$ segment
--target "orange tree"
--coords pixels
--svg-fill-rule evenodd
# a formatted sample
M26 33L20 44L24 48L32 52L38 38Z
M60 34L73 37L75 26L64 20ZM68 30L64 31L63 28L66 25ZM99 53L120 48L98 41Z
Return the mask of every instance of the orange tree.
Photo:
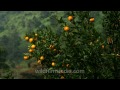
M37 30L37 32L35 32L27 33L25 37L25 40L29 42L30 44L30 46L28 46L28 52L24 54L24 60L27 60L33 57L35 57L38 64L39 65L46 66L47 68L51 68L49 67L54 66L53 63L55 60L55 56L61 53L60 49L58 45L59 43L59 37L54 33L50 30L50 27L49 29L47 28L43 30Z
M65 22L61 19L62 26L65 32L61 35L62 41L61 41L62 43L61 44L65 43L64 48L62 48L62 49L64 53L64 57L65 59L63 60L64 62L69 64L69 69L73 71L76 70L84 70L85 72L74 73L64 74L65 78L95 78L93 79L101 78L105 78L105 76L103 74L105 73L101 66L104 64L104 58L102 56L103 50L104 52L104 47L106 43L105 42L101 36L94 28L94 23L95 19L94 17L90 17L90 12L86 11L74 11L68 13L68 20Z
M49 79L53 78L54 79L60 79L58 78L65 79L63 78L70 79L76 79L80 78L85 79L85 78L92 79L103 78L107 77L108 73L105 74L105 70L103 69L104 65L104 59L102 56L103 51L105 51L105 44L106 44L99 34L94 28L94 23L95 19L94 17L90 17L89 12L90 11L72 11L70 12L69 12L65 15L68 15L67 19L63 19L62 17L59 19L57 19L61 26L61 32L59 35L57 32L55 33L49 28L47 28L43 30L38 30L35 32L27 33L24 39L31 43L30 44L28 52L24 54L24 60L27 60L33 57L35 57L37 61L38 65L41 65L47 68L47 72L49 73L45 73L45 78Z
M108 65L110 72L111 70L112 75L111 77L116 79L120 78L120 72L119 74L120 70L120 66L118 65L120 65L119 61L120 57L120 46L119 48L120 42L119 38L120 36L120 26L119 28L120 24L120 12L118 11L103 11L104 16L103 23L103 28L105 32L106 36L107 47L108 47L105 53L105 57L108 57L108 60L110 61L106 62L110 64L106 65L107 67Z

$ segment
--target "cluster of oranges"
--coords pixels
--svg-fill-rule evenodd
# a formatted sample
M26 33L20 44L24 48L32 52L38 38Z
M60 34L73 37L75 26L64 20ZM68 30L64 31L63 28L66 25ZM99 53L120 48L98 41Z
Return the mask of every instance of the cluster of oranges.
M32 43L32 44L33 45L29 46L29 50L28 51L29 53L33 53L35 50L36 46L37 45L33 44L34 41L37 41L38 34L33 35L36 36L34 38L30 38L27 36L24 37L24 39L30 43ZM49 45L49 49L55 52L57 51L57 50L54 45L50 44L52 45ZM46 58L44 56L40 56L38 60L37 61L38 64L41 64L41 60L42 61ZM23 59L26 60L30 59L31 56L29 55L24 55ZM56 64L56 63L52 61L51 66L55 66ZM47 41L43 40L41 41L45 43Z
M46 58L44 56L40 56L39 60L36 62L39 64L41 64L41 60L42 61Z
M63 29L65 30L63 31L69 31L71 29L67 26L66 25ZM73 16L68 16L68 21L71 21L75 18ZM90 22L94 22L95 19L93 17L89 19Z
M25 40L31 43L34 41L36 41L38 35L36 34L35 33L35 38L30 38L27 36L24 37ZM32 44L29 49L28 52L31 53L35 51L36 45L34 44ZM30 57L31 56L25 55L24 58L24 60L28 60Z
M64 31L69 31L71 29L67 26L65 26L64 29ZM73 20L73 16L68 16L68 21L72 21Z
M24 39L29 42L31 43L38 40L37 39L38 34L33 35L36 36L34 38L30 38L27 36L26 35ZM34 44L32 44L29 49L28 51L29 53L33 53L35 51L36 45ZM25 55L24 58L24 60L28 60L30 57L31 56ZM40 56L40 61L39 59L38 62L39 64L41 59L42 60L44 60L44 56Z

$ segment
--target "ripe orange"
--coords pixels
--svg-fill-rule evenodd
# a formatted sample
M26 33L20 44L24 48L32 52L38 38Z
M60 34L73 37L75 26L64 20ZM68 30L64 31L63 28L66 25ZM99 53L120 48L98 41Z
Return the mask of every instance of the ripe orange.
M54 45L50 45L49 47L50 49L54 49Z
M37 46L33 44L31 47L31 49L35 49L36 47Z
M104 49L104 45L102 45L102 49Z
M73 20L73 16L68 16L68 20L70 21Z
M37 37L38 35L36 32L35 36Z
M41 64L41 60L38 60L37 63L40 64Z
M29 51L30 53L34 51L33 49L29 49Z
M26 35L25 40L28 41L29 39L28 35L27 37Z
M52 62L52 66L55 66L55 62Z
M116 54L116 56L120 56L119 54Z
M41 55L40 60L44 60L45 59L43 55L42 57Z
M66 67L69 67L69 64L66 64Z
M31 38L29 40L30 43L34 41L33 40L35 39Z
M53 49L54 53L56 50L57 49Z
M23 56L24 60L28 60L29 58L29 56L24 56L24 58Z
M69 31L71 29L67 26L65 26L64 29L64 31Z
M61 79L65 79L65 77L63 76L61 76Z
M94 18L90 18L90 22L94 22L95 19Z

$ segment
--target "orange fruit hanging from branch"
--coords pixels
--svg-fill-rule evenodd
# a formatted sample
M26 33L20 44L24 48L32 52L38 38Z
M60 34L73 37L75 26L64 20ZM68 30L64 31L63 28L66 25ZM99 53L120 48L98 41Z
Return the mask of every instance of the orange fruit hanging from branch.
M54 49L55 46L54 45L50 45L49 47L50 49Z
M27 37L26 35L25 40L28 41L29 39L28 35Z
M37 63L40 64L41 64L41 60L38 60Z
M103 48L101 49L104 49L104 45L100 46Z
M118 57L120 57L120 55L118 54L115 55Z
M41 55L40 60L44 60L44 56L42 56Z
M71 21L73 20L73 16L68 16L68 20Z
M30 43L34 41L33 40L35 39L31 38L29 40Z
M89 22L90 20L90 22L94 22L95 19L94 18L90 18Z
M52 66L55 66L55 62L52 62Z
M23 56L24 60L28 60L29 58L29 56L24 56L24 58Z
M56 52L56 49L53 49L54 52Z
M69 64L66 64L66 67L69 67Z
M35 36L37 37L38 35L36 32Z
M34 49L29 49L29 53L34 52Z
M37 46L33 44L32 46L31 44L31 49L35 49L36 47Z
M64 29L64 31L69 31L71 29L67 26L65 26Z

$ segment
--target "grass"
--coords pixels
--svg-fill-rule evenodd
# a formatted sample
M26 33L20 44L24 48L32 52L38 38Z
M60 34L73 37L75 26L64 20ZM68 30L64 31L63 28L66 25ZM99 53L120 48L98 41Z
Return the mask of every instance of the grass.
M24 72L30 69L31 68L28 68L26 61L22 61L20 64L16 65L16 68L12 68L12 71L14 72L14 76L17 80L18 79L22 76L20 75L23 71Z

